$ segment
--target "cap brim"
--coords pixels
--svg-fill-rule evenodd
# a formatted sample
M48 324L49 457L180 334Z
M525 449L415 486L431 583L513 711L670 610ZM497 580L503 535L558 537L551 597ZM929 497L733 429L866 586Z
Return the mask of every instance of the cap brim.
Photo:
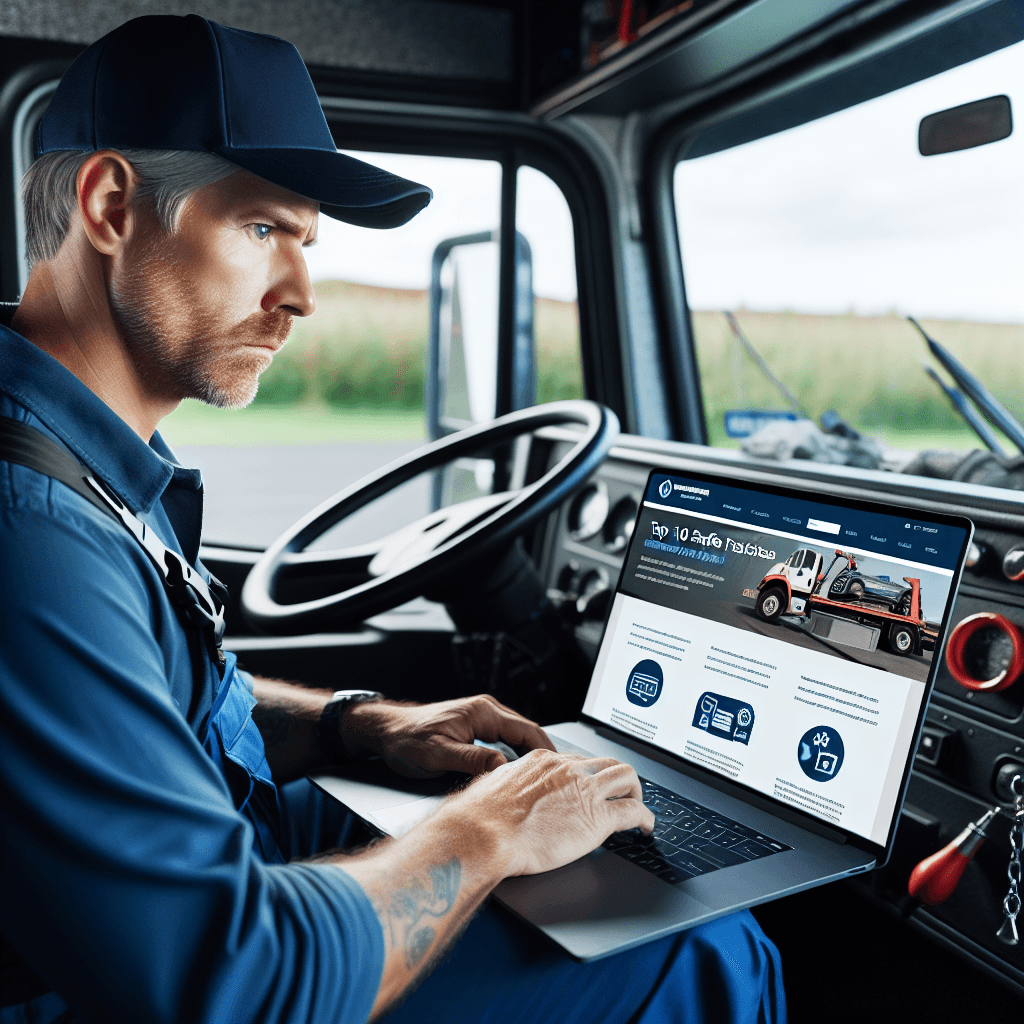
M383 229L401 226L422 210L432 199L432 191L427 187L341 153L315 149L245 149L219 147L217 153L246 170L295 193L320 203L321 212L335 219L363 227Z

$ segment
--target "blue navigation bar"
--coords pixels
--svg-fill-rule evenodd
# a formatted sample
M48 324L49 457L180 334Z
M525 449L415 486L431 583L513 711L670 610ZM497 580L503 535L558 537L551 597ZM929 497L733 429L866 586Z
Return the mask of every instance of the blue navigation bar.
M649 481L645 501L681 512L694 512L760 528L798 535L822 544L844 545L955 571L966 536L963 528L918 518L907 518L764 492L749 488L654 472Z

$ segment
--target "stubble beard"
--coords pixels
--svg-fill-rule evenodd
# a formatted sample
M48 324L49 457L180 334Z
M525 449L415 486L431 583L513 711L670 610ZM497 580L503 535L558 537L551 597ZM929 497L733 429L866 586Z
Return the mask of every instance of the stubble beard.
M274 352L246 346L265 345L278 349L291 332L292 316L282 310L261 311L233 323L198 299L185 267L158 244L139 254L117 280L111 280L108 291L111 313L137 376L155 398L178 401L189 397L219 408L240 409L250 404L257 394L259 375L269 367Z

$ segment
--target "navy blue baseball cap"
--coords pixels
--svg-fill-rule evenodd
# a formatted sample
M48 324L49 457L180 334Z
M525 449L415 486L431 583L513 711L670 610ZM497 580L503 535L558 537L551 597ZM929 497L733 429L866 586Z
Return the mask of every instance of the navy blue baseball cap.
M192 14L185 16L144 16L129 21L91 45L65 73L38 128L37 156L56 151L134 148L202 151L216 154L268 181L317 202L325 215L360 226L386 229L404 224L431 201L431 189L337 152L312 81L295 46L279 38L227 27Z

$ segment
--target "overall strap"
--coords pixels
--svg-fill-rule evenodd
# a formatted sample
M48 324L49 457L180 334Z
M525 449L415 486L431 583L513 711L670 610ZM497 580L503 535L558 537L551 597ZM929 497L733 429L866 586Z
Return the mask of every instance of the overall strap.
M118 518L112 509L85 480L91 473L68 450L39 431L17 420L0 415L0 459L28 467L60 481L113 518Z
M76 459L69 451L34 428L8 417L0 416L0 460L19 464L60 481L122 524L138 542L159 572L173 604L180 608L188 621L202 628L212 655L221 667L225 664L221 646L225 627L224 612L228 589L211 575L209 583L179 554L162 543L153 530L132 513L107 485Z

